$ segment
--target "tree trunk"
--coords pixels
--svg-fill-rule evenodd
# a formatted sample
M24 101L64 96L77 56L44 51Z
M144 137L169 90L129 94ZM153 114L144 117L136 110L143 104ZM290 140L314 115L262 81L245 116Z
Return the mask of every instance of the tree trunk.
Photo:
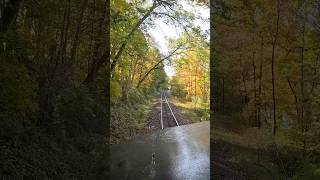
M62 37L64 37L62 45L62 47L61 62L63 63L65 62L66 54L66 52L68 44L68 37L70 22L70 17L71 9L70 0L68 0L67 5L67 11L66 22L64 36Z
M22 0L2 0L0 6L1 4L0 15L0 32L4 33L8 30L10 25L13 23L16 18L20 8L20 3L21 5Z
M197 70L197 66L195 64L195 68L194 83L194 91L195 105L195 109L197 106L197 101L198 103L197 94L197 72L198 74Z
M280 12L280 0L278 0L277 3L277 15L276 30L273 41L272 46L271 68L272 72L272 91L273 109L273 128L272 130L273 136L276 136L277 123L276 116L276 103L275 86L275 74L274 70L275 58L275 54L278 35L279 30Z
M258 117L259 127L261 127L261 116L262 100L262 81L263 69L264 53L263 55L264 46L264 42L263 35L261 35L261 47L260 51L261 55L260 60L259 77L258 97L259 101L258 108Z
M110 1L106 0L104 5L102 14L100 18L98 29L98 32L96 37L94 46L93 51L93 59L88 73L86 79L85 77L84 83L87 84L95 80L97 76L98 72L98 71L104 62L108 62L109 56L109 28L106 28L108 32L104 33L104 27L108 22L109 24L109 14L108 16L109 10L109 2ZM101 47L104 43L103 38L107 41L106 45L107 46L103 48L105 52L104 52L102 56L100 56L100 51Z
M79 36L81 31L83 18L85 10L86 10L87 6L88 0L84 0L82 4L80 13L79 15L77 24L74 38L73 43L71 50L70 61L71 67L75 62L76 54L79 43Z
M255 52L253 52L252 59L253 73L253 77L254 85L253 83L254 97L254 109L255 125L258 127L260 127L260 122L258 121L257 108L257 100L256 85L256 72L255 57Z
M243 91L244 91L243 101L245 106L249 105L248 104L248 100L249 102L248 97L247 86L246 81L245 77L246 79L245 73L243 69L242 59L242 55L240 55L239 61L240 65L239 63L241 69L241 73L242 81L244 89Z
M300 115L299 106L299 102L298 97L291 82L289 78L287 76L287 81L291 91L294 97L296 110L298 121L297 119L299 125L300 123L301 125Z
M56 65L54 66L58 66L63 60L65 56L66 48L67 44L66 46L68 35L69 24L70 18L70 0L68 0L64 11L62 24L60 32L60 36L59 45L56 54L55 61L56 59Z
M303 124L303 149L306 150L306 138L307 126L308 126L306 121L304 117L304 109L305 103L304 86L304 62L305 40L305 24L303 25L302 36L302 40L301 55L300 72L301 76L300 80L301 88L301 120Z
M222 79L222 113L225 113L225 80L223 76Z
M221 88L222 90L221 86L220 79L217 79L217 100L216 98L217 106L216 110L217 108L217 112L221 113Z

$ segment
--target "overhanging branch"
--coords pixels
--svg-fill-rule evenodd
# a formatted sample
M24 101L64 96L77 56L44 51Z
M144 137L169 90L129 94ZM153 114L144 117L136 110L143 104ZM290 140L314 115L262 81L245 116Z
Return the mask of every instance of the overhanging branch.
M179 45L175 50L170 53L165 57L159 60L156 64L152 66L152 68L148 70L146 74L140 79L136 87L138 89L142 83L148 76L151 72L158 68L158 67L164 60L168 59L173 56L175 55L182 54L177 51L183 49L183 45Z

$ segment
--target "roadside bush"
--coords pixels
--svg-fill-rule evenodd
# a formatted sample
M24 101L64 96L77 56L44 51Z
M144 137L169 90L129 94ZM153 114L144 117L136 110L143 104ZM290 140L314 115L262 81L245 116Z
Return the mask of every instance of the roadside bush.
M0 136L10 136L11 133L22 131L23 126L31 123L30 120L34 111L36 111L37 107L33 101L35 97L34 91L35 89L32 81L25 66L21 64L7 63L0 63L0 112L0 124L2 129L4 129L0 131Z
M111 143L117 143L126 141L130 139L136 135L139 127L138 119L142 119L141 114L138 108L139 107L132 107L132 105L129 105L119 102L118 103L111 106L111 110L110 129L110 135Z
M39 126L36 120L42 121L32 117L37 117L38 112L32 108L37 106L36 102L33 98L33 93L27 78L25 80L28 86L24 86L24 82L19 82L24 75L19 73L19 78L11 79L11 83L4 80L6 84L6 88L20 88L20 91L4 92L1 86L1 90L6 96L1 97L0 101L4 102L5 98L10 98L10 93L14 93L13 101L15 109L11 108L7 109L2 108L0 115L0 124L1 128L0 135L0 179L105 179L107 176L106 171L101 171L101 169L107 169L107 156L108 150L106 136L106 124L107 120L105 100L96 90L83 86L70 86L60 93L53 102L54 108L53 118L49 125L45 127ZM18 81L20 86L15 87L15 81ZM8 107L11 105L7 101ZM10 74L14 74L13 70Z
M107 117L105 104L99 100L99 95L95 92L88 89L88 87L79 85L79 87L72 87L65 89L57 99L56 103L55 114L55 119L57 124L63 125L67 133L71 134L76 133L71 136L81 135L81 130L88 132L96 133L105 134L106 127L107 123Z
M134 89L129 92L129 96L128 100L132 105L133 103L133 105L138 103L139 104L144 103L147 97L145 96L137 90L135 89Z
M297 180L301 179L316 180L320 179L320 167L319 165L311 164L313 163L309 163L307 164L300 169L297 173L297 174L293 179Z
M298 172L303 166L304 162L308 161L307 160L304 155L302 151L288 146L283 146L271 145L265 150L267 150L268 158L277 165L280 172L283 176L288 177L293 177L297 171Z
M195 112L200 118L201 116L201 121L208 121L210 118L210 114L209 110L200 108L196 109L195 108Z
M111 80L110 83L110 95L111 101L115 101L117 99L121 97L121 87L119 83L115 81Z
M144 128L146 121L149 108L150 101L150 97L144 95L138 91L134 90L130 92L128 100L126 102L121 100L113 101L111 105L110 131L110 135L111 143L118 143L126 141L134 137Z
M91 136L88 134L83 134L81 138L67 139L64 140L60 138L47 135L36 128L30 128L30 131L18 134L17 134L10 139L6 139L6 141L1 140L0 151L0 177L7 179L91 179L99 175L98 169L102 166L107 167L107 164L97 166L101 160L104 158L100 156L101 152L107 152L107 148L100 145L105 143L101 141L101 136ZM79 146L80 142L83 146L87 146L88 151L83 151Z
M173 96L176 96L178 98L185 99L187 94L186 90L184 90L183 86L177 82L172 82L171 84L171 88L170 90Z
M272 136L269 130L267 129L261 129L254 127L250 127L252 128L247 128L244 132L243 136L248 144L252 147L259 149L264 149L268 148L268 147L272 142ZM252 138L253 137L255 138Z

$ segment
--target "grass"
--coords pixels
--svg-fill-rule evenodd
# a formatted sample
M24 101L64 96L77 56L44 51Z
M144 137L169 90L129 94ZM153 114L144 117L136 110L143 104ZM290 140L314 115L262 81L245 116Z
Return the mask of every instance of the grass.
M211 137L219 144L217 148L222 148L228 160L239 165L246 175L247 173L253 179L320 179L320 168L318 152L304 152L299 144L294 141L289 135L289 131L280 130L275 140L271 133L270 128L266 127L260 128L240 127L236 130L220 124L224 124L218 119L215 123L214 130L211 131Z
M199 103L195 104L194 102L190 101L183 100L173 97L171 99L178 109L180 109L182 113L186 117L192 121L192 123L200 122L209 120L209 104L207 103Z

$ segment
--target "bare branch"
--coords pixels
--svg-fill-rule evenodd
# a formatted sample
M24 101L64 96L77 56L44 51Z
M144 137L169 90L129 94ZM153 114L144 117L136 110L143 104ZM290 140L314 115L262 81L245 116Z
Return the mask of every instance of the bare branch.
M148 70L146 74L140 79L136 87L137 88L139 88L141 84L148 76L151 72L158 68L158 67L164 60L168 59L173 56L179 54L178 51L179 50L183 49L183 47L182 49L183 45L179 45L175 50L170 53L165 57L161 59L153 66L152 67L152 68Z

